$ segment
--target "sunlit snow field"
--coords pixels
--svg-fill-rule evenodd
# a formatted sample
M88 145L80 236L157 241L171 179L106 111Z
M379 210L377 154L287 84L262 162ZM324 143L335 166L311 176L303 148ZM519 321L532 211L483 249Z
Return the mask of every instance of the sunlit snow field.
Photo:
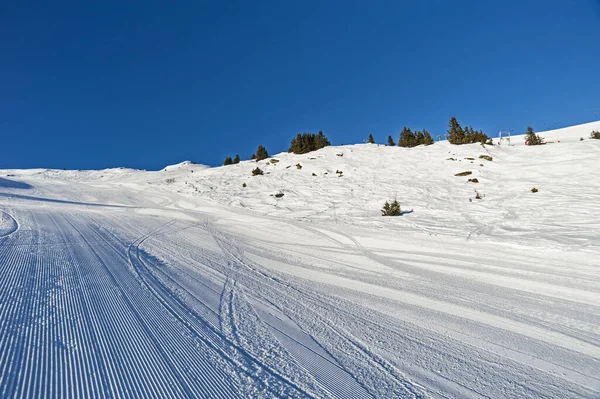
M591 130L600 130L600 122L543 133L548 145L526 147L521 136L495 146L437 144L409 149L366 144L330 147L303 155L280 153L262 161L212 168L187 162L154 172L118 168L99 171L0 170L0 397L152 397L473 398L593 398L600 397L600 183L598 164L600 141L588 139ZM403 217L381 217L380 207L394 197L402 204ZM257 165L265 174L251 176ZM469 170L470 176L454 176Z

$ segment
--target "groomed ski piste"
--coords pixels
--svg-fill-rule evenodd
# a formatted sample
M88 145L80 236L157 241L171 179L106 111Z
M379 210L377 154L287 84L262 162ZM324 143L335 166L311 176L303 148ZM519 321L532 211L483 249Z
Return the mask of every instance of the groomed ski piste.
M444 142L409 149L368 144L329 147L303 155L281 153L264 160L213 168L186 162L153 172L119 168L99 171L1 170L0 178L0 398L238 398L600 398L600 179L598 175L599 140L588 139L591 131L600 129L600 122L594 123L540 133L549 144L525 147L522 136L491 146L472 145L454 146ZM397 197L404 216L381 217L381 205ZM251 176L257 165L265 174Z

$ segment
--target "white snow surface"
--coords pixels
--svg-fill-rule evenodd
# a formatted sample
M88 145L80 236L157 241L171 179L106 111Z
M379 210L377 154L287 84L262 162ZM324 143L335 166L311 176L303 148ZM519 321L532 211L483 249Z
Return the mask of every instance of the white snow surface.
M591 131L600 129L599 122L539 133L549 144L525 147L523 137L511 137L511 144L453 146L446 142L409 149L366 144L332 147L301 155L282 153L265 160L215 168L185 162L154 172L120 168L98 171L0 170L0 398L25 397L404 398L600 398L600 234L598 160L600 140L588 139ZM379 210L385 201L396 198L401 202L403 217L382 217ZM265 174L251 176L257 165Z

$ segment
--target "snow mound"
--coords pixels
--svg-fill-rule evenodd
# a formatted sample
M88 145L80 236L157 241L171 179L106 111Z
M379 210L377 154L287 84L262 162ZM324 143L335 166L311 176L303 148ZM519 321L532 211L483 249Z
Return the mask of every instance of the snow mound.
M180 169L188 170L191 168L210 168L208 167L210 166L197 164L191 161L188 160L177 164L171 165L166 166L163 170L168 172L182 170Z
M600 121L597 121L584 124L546 131L535 133L544 138L547 143L552 143L569 142L580 141L589 139L590 135L593 131L600 131ZM519 135L511 136L511 144L516 145L524 145L526 135L523 134Z

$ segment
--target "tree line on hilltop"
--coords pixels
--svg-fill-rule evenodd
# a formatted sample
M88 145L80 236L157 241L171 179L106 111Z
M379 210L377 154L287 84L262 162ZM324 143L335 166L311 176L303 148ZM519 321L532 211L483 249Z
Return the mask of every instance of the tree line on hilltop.
M490 143L491 139L481 130L476 130L470 126L462 127L455 117L452 117L448 124L448 128L446 137L450 143L455 145L474 143ZM332 145L321 130L317 134L311 133L298 133L291 141L288 151L289 153L302 154L314 151ZM426 129L413 131L411 128L404 127L400 134L397 145L401 147L415 147L421 145L433 145L435 142L431 135ZM259 145L257 150L251 157L252 160L260 161L269 157L268 153L266 149L263 145ZM225 158L224 165L238 164L241 156L237 155L233 158L229 157ZM387 143L388 146L396 146L392 136L388 136ZM371 144L375 144L375 140L372 134L369 134L367 142Z

